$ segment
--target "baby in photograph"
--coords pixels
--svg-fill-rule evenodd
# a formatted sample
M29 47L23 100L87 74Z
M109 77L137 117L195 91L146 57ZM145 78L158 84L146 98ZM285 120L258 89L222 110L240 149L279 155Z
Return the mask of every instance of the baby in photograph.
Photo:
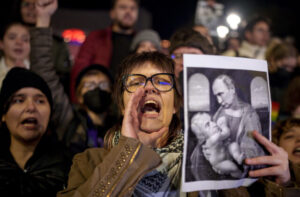
M197 138L199 143L204 145L202 145L204 155L211 165L214 171L219 174L230 175L235 178L240 178L243 174L241 170L238 166L242 164L245 157L241 151L239 145L235 142L228 143L228 139L230 135L230 131L227 125L226 118L221 116L216 123L211 120L211 116L207 113L198 113L193 116L191 123L191 129Z

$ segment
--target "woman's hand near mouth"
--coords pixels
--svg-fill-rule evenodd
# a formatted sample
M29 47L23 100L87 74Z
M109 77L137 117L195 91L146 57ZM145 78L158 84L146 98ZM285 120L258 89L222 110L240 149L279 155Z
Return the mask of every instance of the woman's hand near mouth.
M139 105L141 100L145 93L145 92L144 88L139 88L139 89L135 91L131 97L127 106L125 109L122 125L121 135L132 138L137 139L142 143L145 145L153 147L157 147L159 142L159 139L164 135L162 134L167 133L169 127L163 127L157 131L155 132L148 133L140 129L141 121L138 114L140 113L139 110L140 106Z

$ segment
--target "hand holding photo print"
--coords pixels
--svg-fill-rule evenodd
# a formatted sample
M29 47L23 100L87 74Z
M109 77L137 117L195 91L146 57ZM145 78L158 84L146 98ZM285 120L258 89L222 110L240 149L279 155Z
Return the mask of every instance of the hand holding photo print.
M248 186L257 179L250 176L249 172L268 167L263 163L255 163L255 165L250 165L245 162L247 158L256 158L269 154L265 147L258 142L253 136L254 130L269 140L271 127L270 116L270 95L268 83L268 70L266 61L250 59L203 55L184 55L183 89L184 95L184 131L185 139L182 178L183 183L182 187L184 191L215 190L233 188L241 186Z

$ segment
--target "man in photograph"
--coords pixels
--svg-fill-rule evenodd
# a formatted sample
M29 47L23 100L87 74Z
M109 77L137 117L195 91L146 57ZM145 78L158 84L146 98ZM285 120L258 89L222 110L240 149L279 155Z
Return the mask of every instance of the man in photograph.
M231 132L229 139L230 142L237 142L246 158L258 157L256 156L264 155L264 151L256 142L252 137L252 132L255 130L262 133L259 117L254 108L249 104L241 100L238 96L236 92L236 88L232 79L232 78L227 75L219 75L213 82L212 88L213 92L216 97L217 101L220 105L219 109L216 112L213 117L213 121L217 122L221 118L225 118L227 122L229 128ZM210 154L206 152L203 155Z

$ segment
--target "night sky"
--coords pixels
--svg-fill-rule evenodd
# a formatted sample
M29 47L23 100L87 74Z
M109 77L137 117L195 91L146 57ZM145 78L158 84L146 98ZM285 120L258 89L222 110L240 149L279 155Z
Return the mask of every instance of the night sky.
M225 12L235 11L240 13L245 20L257 13L267 16L272 20L272 29L273 35L282 37L290 35L295 37L298 48L300 48L300 31L297 25L299 24L296 18L300 19L300 12L295 9L299 8L296 3L299 1L289 0L218 0L216 1L225 4ZM177 28L188 25L192 25L196 6L197 0L141 0L141 6L151 12L153 16L153 28L159 32L162 38L168 38ZM97 9L108 10L110 6L110 0L59 0L59 6L64 8L85 9ZM0 8L0 16L1 22L7 18L7 13L12 0L4 0L2 5Z
M290 35L295 37L299 36L296 40L299 48L300 36L300 31L297 26L298 22L296 18L300 19L300 12L295 9L299 8L296 3L299 1L291 0L218 0L216 1L225 4L225 12L235 11L239 12L245 20L257 13L270 17L272 21L272 29L273 35L282 37ZM197 0L141 0L141 6L150 11L153 15L153 28L159 32L163 38L168 38L176 28L186 25L191 25L193 22ZM92 9L109 9L109 0L102 1L85 0L86 4L82 6L82 0L61 0L61 7L68 7Z

